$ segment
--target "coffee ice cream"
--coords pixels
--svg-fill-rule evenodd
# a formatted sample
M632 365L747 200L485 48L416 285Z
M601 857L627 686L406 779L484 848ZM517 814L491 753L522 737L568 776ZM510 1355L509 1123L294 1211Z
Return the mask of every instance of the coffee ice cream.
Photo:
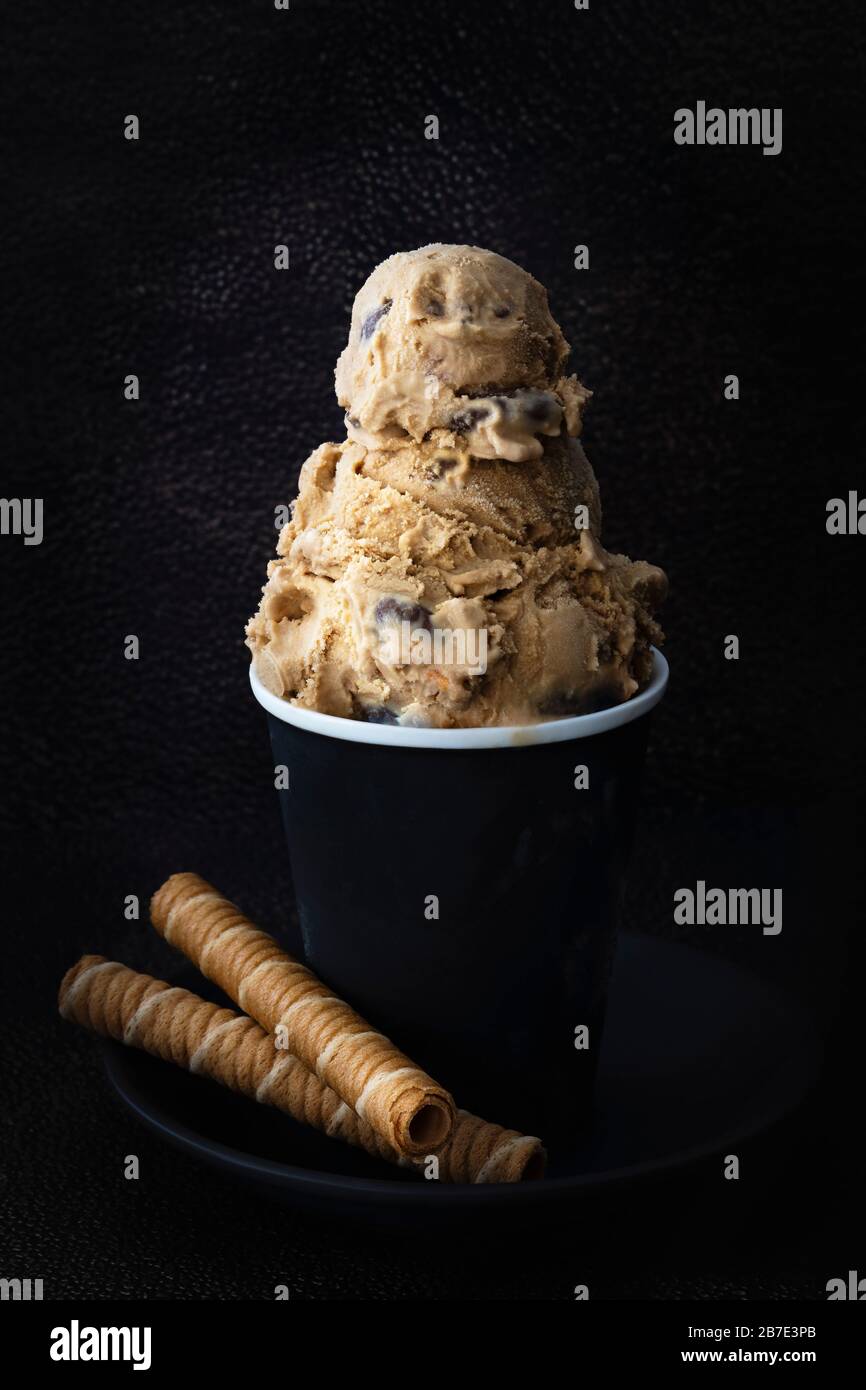
M338 401L345 408L348 436L375 450L386 441L425 441L436 428L458 432L474 458L502 458L515 462L542 456L544 437L579 433L581 409L589 395L574 376L563 375L570 349L549 310L545 288L515 264L493 253L476 248L438 245L390 257L375 270L355 300L348 344L338 362L335 375Z
M668 588L662 570L603 549L597 480L577 439L589 393L566 368L570 351L539 283L509 260L474 247L434 245L392 256L374 271L355 300L349 342L335 369L337 397L346 412L346 441L319 446L302 467L291 520L282 531L258 612L246 629L257 676L272 693L320 712L372 721L444 727L524 724L597 709L627 700L648 682L652 667L651 644L663 638L654 615Z

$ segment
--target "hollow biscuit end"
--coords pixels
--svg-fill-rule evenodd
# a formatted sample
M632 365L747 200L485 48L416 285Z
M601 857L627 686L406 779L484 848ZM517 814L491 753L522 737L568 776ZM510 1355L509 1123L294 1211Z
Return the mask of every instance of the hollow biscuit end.
M536 1147L530 1150L517 1180L522 1182L539 1181L545 1176L547 1156L544 1147L539 1143Z
M430 1100L421 1106L410 1119L408 1126L408 1137L411 1147L418 1152L430 1152L442 1146L450 1136L453 1124L453 1116L447 1107L437 1100Z
M520 1135L515 1133L507 1137L474 1177L474 1182L493 1183L521 1183L541 1180L545 1175L547 1156L544 1146L537 1137Z

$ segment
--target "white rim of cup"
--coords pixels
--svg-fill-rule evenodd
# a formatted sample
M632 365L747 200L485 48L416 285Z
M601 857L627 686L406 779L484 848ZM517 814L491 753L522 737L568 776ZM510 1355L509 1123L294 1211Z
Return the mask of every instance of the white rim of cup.
M451 749L481 749L534 746L594 736L629 723L647 713L660 701L668 684L669 666L663 654L653 646L653 673L649 684L643 691L623 703L592 713L549 720L537 724L457 729L443 729L377 724L325 714L295 705L267 690L250 667L250 683L256 699L268 713L283 721L308 732L353 742L404 748Z

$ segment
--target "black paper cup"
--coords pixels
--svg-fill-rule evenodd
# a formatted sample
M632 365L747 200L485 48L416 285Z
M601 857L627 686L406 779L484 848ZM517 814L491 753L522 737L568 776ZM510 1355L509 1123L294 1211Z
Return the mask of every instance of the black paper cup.
M306 960L320 978L453 1093L458 1105L507 1126L550 1138L578 1128L588 1112L599 1049L619 911L651 714L668 684L668 662L655 650L652 683L631 701L602 711L524 727L442 730L368 724L297 708L267 691L251 671L252 690L268 716L275 766L288 769L288 787L280 791Z

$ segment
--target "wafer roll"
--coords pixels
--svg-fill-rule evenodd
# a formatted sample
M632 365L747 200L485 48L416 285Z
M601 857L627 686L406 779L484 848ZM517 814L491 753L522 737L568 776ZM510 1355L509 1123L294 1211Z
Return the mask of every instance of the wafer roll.
M399 1152L408 1156L434 1153L447 1139L453 1126L455 1109L451 1096L344 1002L336 997L309 969L286 953L271 936L252 925L235 906L196 874L182 873L171 876L150 901L151 918L158 932L185 955L268 1033L281 1033L286 1046Z
M261 1103L270 1104L299 1121L400 1166L416 1166L414 1162L401 1155L295 1055L276 1048L274 1039L250 1018L100 956L87 955L67 972L59 989L60 1015L95 1033L135 1047L212 1080ZM436 1156L441 1180L453 1183L517 1182L542 1176L545 1154L539 1139L520 1135L459 1110L451 1138Z

